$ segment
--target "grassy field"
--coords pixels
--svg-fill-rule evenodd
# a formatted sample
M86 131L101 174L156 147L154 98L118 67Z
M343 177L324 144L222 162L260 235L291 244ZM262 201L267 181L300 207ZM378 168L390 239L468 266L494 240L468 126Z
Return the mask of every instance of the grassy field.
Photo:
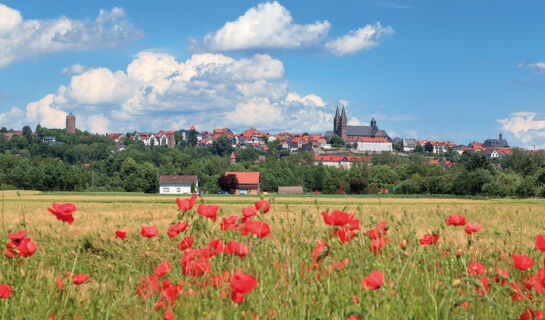
M2 205L2 240L4 248L8 234L26 229L26 235L36 243L38 250L29 258L0 258L0 284L9 284L12 290L11 297L0 300L1 319L46 319L53 313L54 319L156 319L164 316L164 310L155 311L156 303L161 300L161 292L146 298L138 295L137 285L142 277L150 276L161 262L169 261L173 270L161 277L159 283L168 278L171 284L183 283L183 289L168 309L178 319L347 319L353 315L363 319L516 319L529 307L535 310L545 310L543 295L535 288L523 288L522 281L534 276L542 264L545 254L534 247L535 235L545 234L545 200L425 198L318 196L264 196L271 204L270 212L252 217L270 225L270 235L263 239L243 235L237 231L220 231L221 218L241 214L242 209L253 205L260 198L217 195L198 198L196 203L216 204L220 206L216 223L193 212L180 215L174 197L153 195L45 193L4 191ZM199 278L183 274L180 265L182 253L176 246L188 234L194 238L193 248L206 248L210 240L239 241L248 246L248 254L243 258L222 253L210 258L211 270ZM361 229L354 238L344 244L328 232L332 227L325 224L320 212L337 210L354 213ZM214 287L209 284L210 276L235 271L253 275L259 283L239 304L231 302L229 278L222 285ZM70 202L77 206L73 226L60 222L47 209L54 201L60 203ZM450 214L464 215L468 222L481 222L482 230L468 237L463 227L445 226L444 219ZM369 248L371 243L366 231L375 228L380 220L387 223L384 246L376 256ZM489 289L487 294L477 294L475 287L484 288L479 277L467 273L467 267L475 260L485 266ZM363 289L360 283L370 273L378 270L384 274L384 284L377 290ZM89 274L90 279L77 287L66 279L59 291L55 280L67 272ZM527 271L516 270L510 257L512 253L526 255L538 262ZM171 240L165 230L179 219L189 223L189 228ZM532 300L513 301L511 283L519 283L524 295L532 295ZM493 281L495 267L511 271L505 286ZM315 240L322 240L329 250L319 250L320 264L312 265ZM141 226L157 226L160 235L153 238L140 237ZM439 234L438 245L422 246L417 240L428 234ZM116 230L127 231L127 240L113 238ZM408 243L404 251L399 244L403 239ZM335 262L344 262L342 269Z

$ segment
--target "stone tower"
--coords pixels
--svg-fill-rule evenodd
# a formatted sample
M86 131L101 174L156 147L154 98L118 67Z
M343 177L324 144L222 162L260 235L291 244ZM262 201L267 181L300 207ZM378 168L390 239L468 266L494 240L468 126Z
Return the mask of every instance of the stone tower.
M169 149L174 149L175 145L175 135L173 131L169 131L167 134L167 145Z
M340 137L344 140L348 139L347 138L347 119L344 105L343 104L340 120L341 123L340 134L341 132Z
M66 118L66 132L69 133L75 133L76 126L75 124L76 118L70 111L70 113Z
M340 115L338 106L337 105L336 113L334 118L334 122L333 133L339 136L341 136L341 132L340 127L341 123L340 120Z

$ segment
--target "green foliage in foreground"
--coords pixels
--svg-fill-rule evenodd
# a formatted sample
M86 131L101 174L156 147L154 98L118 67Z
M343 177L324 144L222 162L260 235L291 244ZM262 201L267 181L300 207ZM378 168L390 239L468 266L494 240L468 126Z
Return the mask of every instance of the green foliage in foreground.
M181 220L190 222L190 229L170 240L161 229L158 237L149 239L133 233L124 241L114 239L112 234L97 230L78 236L71 233L71 228L56 221L43 231L29 227L28 232L38 246L38 251L19 265L16 260L0 257L0 283L9 283L13 290L11 298L0 301L0 313L4 319L44 319L52 312L56 319L71 319L78 317L85 319L157 319L161 315L153 310L159 297L157 293L147 300L137 294L138 279L151 274L158 264L168 260L174 269L160 280L168 278L172 284L184 281L184 290L171 310L178 319L252 319L253 315L260 319L272 318L285 319L344 319L357 314L362 319L513 319L519 316L527 305L541 311L545 306L540 294L531 301L512 301L512 290L491 281L489 294L482 297L476 293L475 286L481 287L477 278L466 273L468 263L475 259L487 267L486 276L490 279L495 276L494 267L512 271L508 281L519 281L523 273L512 268L510 258L500 258L513 248L502 248L500 234L492 247L481 240L478 233L469 238L467 246L457 247L443 233L445 225L428 225L429 230L441 235L437 246L420 246L417 239L415 215L406 213L398 219L386 214L379 219L386 221L388 242L377 257L370 250L365 231L376 227L378 220L359 211L355 213L363 230L353 241L343 244L335 237L330 239L321 219L315 219L321 209L313 207L312 212L295 212L287 219L279 219L272 213L258 217L271 225L271 235L265 239L241 236L239 232L221 230L209 220L198 216L194 221L183 215ZM211 239L239 240L248 246L250 252L242 259L221 254L213 257L211 274L221 274L223 270L241 270L258 278L258 287L246 296L242 304L236 305L229 298L229 285L202 288L202 279L183 276L178 265L181 255L175 244L188 234L196 238L192 248L204 248ZM63 289L58 290L54 279L66 271L89 274L92 279L78 287L66 282ZM366 275L377 270L384 272L385 282L382 288L373 291L361 289L360 282ZM320 238L329 246L327 254L321 254L320 266L313 270L311 251ZM530 255L535 261L540 261L543 255L535 250L526 252L519 248L517 253ZM335 262L343 262L347 258L351 261L342 270L331 268ZM402 239L407 241L407 257L399 246ZM143 224L152 224L152 214ZM461 257L455 255L456 249L462 249ZM464 236L462 227L456 230ZM188 297L192 289L195 294Z

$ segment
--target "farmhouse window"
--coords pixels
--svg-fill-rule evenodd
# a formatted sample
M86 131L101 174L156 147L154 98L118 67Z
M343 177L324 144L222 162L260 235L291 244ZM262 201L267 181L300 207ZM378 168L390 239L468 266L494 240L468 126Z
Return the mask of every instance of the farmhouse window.
M168 187L164 187L166 188L163 188L164 193L165 192L169 192L169 188Z

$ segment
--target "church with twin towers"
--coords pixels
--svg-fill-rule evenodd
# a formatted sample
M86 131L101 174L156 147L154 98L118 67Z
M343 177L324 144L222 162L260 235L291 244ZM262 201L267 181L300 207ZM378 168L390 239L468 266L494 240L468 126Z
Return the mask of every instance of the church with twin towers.
M341 113L339 112L339 108L337 105L336 113L333 122L333 131L326 132L326 136L330 136L334 134L342 138L346 142L351 141L355 141L363 139L376 138L384 138L389 141L391 140L385 131L379 129L374 118L373 117L370 123L370 126L355 126L347 124L347 120L346 111L343 104Z

